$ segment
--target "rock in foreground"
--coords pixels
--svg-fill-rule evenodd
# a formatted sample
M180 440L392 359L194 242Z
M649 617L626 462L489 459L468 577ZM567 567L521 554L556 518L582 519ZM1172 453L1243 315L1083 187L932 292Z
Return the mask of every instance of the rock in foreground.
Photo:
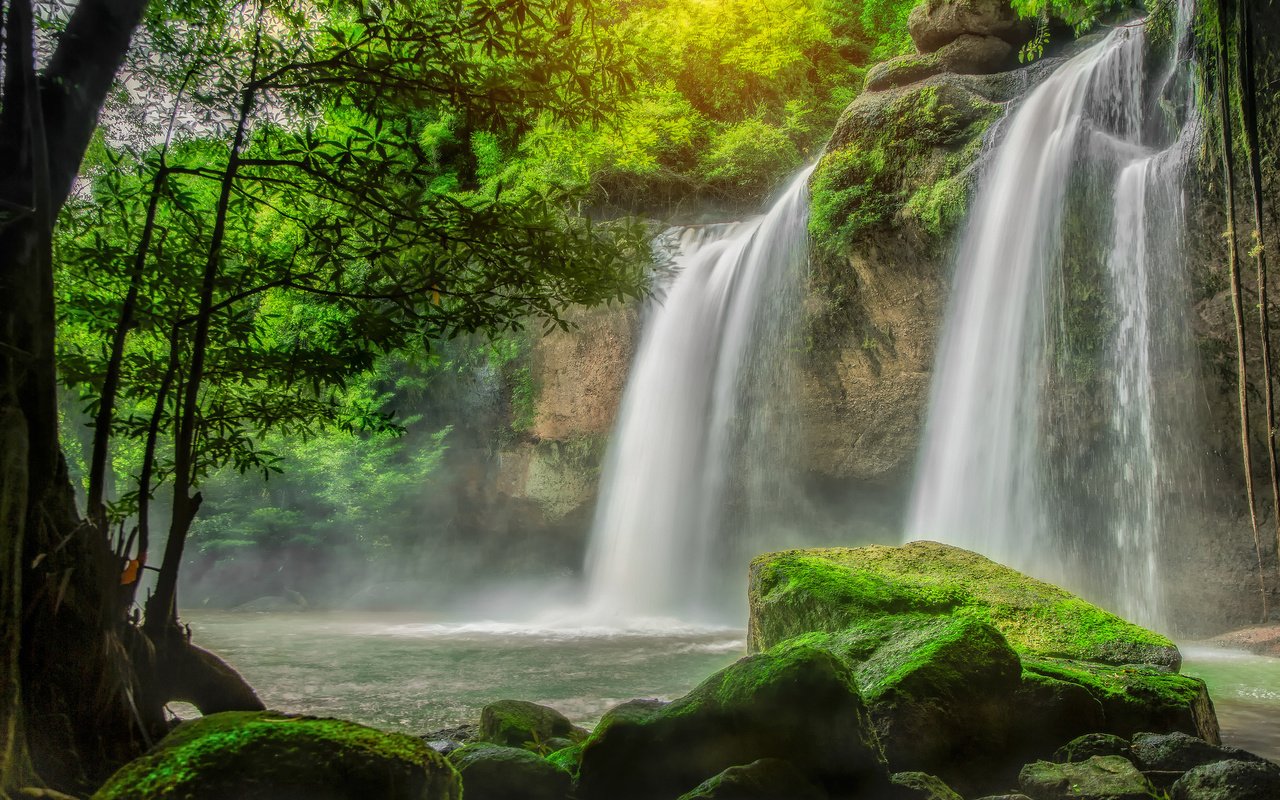
M583 746L577 793L579 800L650 800L679 797L731 767L771 758L786 761L808 782L834 796L876 797L888 790L888 774L865 707L848 666L827 651L801 644L747 657L710 677L687 695L667 705L628 708L625 713L607 716Z
M223 712L180 724L148 754L120 768L94 796L94 800L158 800L165 797L198 800L358 800L375 797L384 800L460 800L461 790L456 770L418 738L400 734L382 732L348 721L284 715L274 712Z

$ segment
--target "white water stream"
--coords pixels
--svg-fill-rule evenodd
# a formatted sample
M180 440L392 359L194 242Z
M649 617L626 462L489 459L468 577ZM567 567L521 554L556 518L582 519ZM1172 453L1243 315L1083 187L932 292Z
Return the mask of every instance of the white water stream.
M1144 27L1119 27L1098 44L1064 64L1029 95L1004 126L1003 135L979 188L956 258L954 286L939 344L927 423L907 525L907 537L946 541L1083 592L1137 622L1160 626L1160 530L1168 520L1175 472L1183 478L1187 467L1173 442L1179 404L1160 389L1192 368L1187 344L1180 244L1181 184L1185 160L1197 133L1188 81L1175 55L1152 93L1146 82ZM1185 46L1188 4L1183 2L1176 40Z
M770 416L751 401L761 393L752 386L775 381L788 339L786 331L797 315L807 256L807 184L811 168L800 173L766 215L741 223L677 230L674 279L647 318L610 443L586 563L589 609L600 618L674 616L689 619L713 615L719 581L732 571L738 596L744 565L724 556L721 533L726 524L730 476L760 478L734 484L768 483L774 471L752 450Z

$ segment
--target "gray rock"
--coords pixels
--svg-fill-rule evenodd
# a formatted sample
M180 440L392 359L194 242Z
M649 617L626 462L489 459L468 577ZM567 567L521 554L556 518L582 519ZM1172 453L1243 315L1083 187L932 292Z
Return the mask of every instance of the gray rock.
M678 800L826 800L827 794L808 781L790 762L766 757L746 765L730 767L714 777L705 781L693 790L681 796Z
M571 791L572 777L568 772L545 759L527 750L484 743L475 743L454 751L447 756L461 777L464 796L469 800L567 800Z
M924 53L933 52L966 34L998 37L1018 48L1029 40L1034 30L1034 23L1018 18L1007 0L927 0L913 8L908 20L909 33L918 50Z
M1071 762L1084 761L1094 756L1105 756L1114 755L1129 758L1131 754L1129 742L1119 736L1103 733L1090 733L1075 738L1055 752L1053 760L1060 762Z
M1003 71L1014 65L1015 47L997 36L988 36L965 33L935 52L941 67L950 72L960 74L989 74Z
M1149 800L1154 789L1131 762L1119 756L1094 756L1083 762L1063 763L1040 761L1024 766L1019 775L1021 791L1035 800Z
M1180 732L1158 734L1154 733L1137 733L1132 739L1132 754L1134 762L1145 771L1162 771L1185 772L1195 767L1211 763L1230 760L1249 761L1264 761L1260 757L1234 747L1213 745L1202 739Z
M1280 767L1268 761L1254 761L1228 760L1196 767L1190 770L1174 783L1170 795L1171 800L1275 800L1280 797Z
M938 56L933 54L905 54L874 65L868 71L864 89L869 92L881 91L887 89L912 84L940 73L943 68Z

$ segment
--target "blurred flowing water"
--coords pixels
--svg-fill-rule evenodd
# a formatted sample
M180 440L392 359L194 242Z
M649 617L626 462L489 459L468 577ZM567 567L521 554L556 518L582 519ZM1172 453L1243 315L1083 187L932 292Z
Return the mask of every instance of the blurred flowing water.
M648 314L611 438L586 559L587 607L600 619L619 619L673 614L686 619L741 619L725 607L741 610L746 562L754 553L777 544L751 535L765 529L756 511L771 495L785 495L777 455L786 422L784 385L807 266L808 180L812 166L798 174L766 215L740 223L675 229L664 243L674 260L673 276Z
M1182 673L1202 678L1208 685L1221 725L1224 744L1233 745L1280 763L1280 659L1210 646L1181 646L1184 657Z
M1189 451L1194 415L1186 387L1197 379L1181 239L1184 171L1200 132L1189 65L1191 2L1180 2L1164 69L1147 69L1153 46L1143 25L1116 28L1098 44L1066 62L1028 96L1002 126L956 254L954 286L939 344L928 418L906 530L907 537L949 542L1076 590L1134 621L1163 628L1160 570L1161 531L1177 521L1199 494L1198 458Z

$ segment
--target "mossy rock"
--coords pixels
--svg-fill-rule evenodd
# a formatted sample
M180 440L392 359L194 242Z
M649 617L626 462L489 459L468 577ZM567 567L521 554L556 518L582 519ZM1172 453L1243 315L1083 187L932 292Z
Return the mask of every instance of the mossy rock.
M850 665L868 707L891 769L932 772L964 792L999 784L1000 778L1013 778L1006 770L1009 752L1020 745L1019 737L1011 735L1013 714L1008 701L1021 687L1022 669L1019 658L997 629L984 622L959 617L908 614L867 618L837 633L812 633L778 645L784 648L800 643L826 648Z
M904 87L864 92L843 112L825 152L811 178L810 231L821 250L838 253L869 235L903 222L913 222L928 233L937 237L952 231L963 218L983 135L999 114L1000 106L975 93L965 80L944 73Z
M963 798L938 777L917 771L898 772L891 776L891 782L899 788L894 800L963 800Z
M808 781L796 768L787 761L769 758L758 760L746 765L730 767L679 798L679 800L784 800L826 800L828 795Z
M941 72L943 68L937 56L933 54L910 53L902 55L874 65L869 68L865 82L864 91L873 92L912 84L928 78Z
M1114 734L1092 733L1075 738L1055 752L1053 760L1060 762L1070 762L1083 761L1094 756L1116 755L1127 758L1131 756L1130 743L1125 739Z
M1165 637L1128 622L1053 585L1022 574L975 553L935 542L915 542L899 547L877 546L783 551L759 556L750 564L748 646L756 652L788 638L813 631L838 632L876 616L907 614L948 615L989 623L1003 634L1015 651L1024 657L1077 659L1115 665L1142 664L1176 670L1182 661L1176 646Z
M96 793L93 800L158 800L163 797L190 800L353 800L375 797L387 800L460 800L461 790L458 774L445 759L416 737L380 731L347 721L288 715L272 712L222 712L180 724L146 755L122 767Z
M506 699L487 704L482 710L480 721L480 740L511 747L537 749L553 738L564 738L576 742L586 738L587 731L575 725L560 712L552 708L526 701Z
M460 773L465 800L567 800L572 788L572 775L558 765L527 750L481 742L463 746L449 755L449 760Z
M1216 744L1221 739L1215 711L1204 680L1142 665L1113 665L1062 659L1024 659L1024 667L1029 673L1081 686L1101 704L1105 721L1100 731L1128 737L1142 731L1183 732Z
M662 707L632 707L601 724L584 744L576 794L580 800L650 800L681 795L731 767L770 757L788 761L810 782L834 795L881 791L887 787L887 773L872 724L850 668L829 651L810 645L800 644L746 657L713 675L684 697Z
M1145 732L1134 735L1131 747L1133 761L1144 771L1185 772L1196 767L1215 762L1231 760L1265 762L1263 758L1238 748L1213 744L1201 738L1176 731L1162 734Z
M577 743L572 745L556 750L546 756L547 761L576 777L581 761L583 743Z
M907 21L911 38L920 52L932 52L967 34L999 37L1014 46L1020 46L1031 38L1034 30L1034 23L1019 18L1008 0L925 0L913 8Z
M1080 762L1061 763L1041 761L1026 765L1020 773L1019 780L1021 791L1035 800L1148 800L1155 796L1153 787L1131 762L1120 756L1095 756Z

